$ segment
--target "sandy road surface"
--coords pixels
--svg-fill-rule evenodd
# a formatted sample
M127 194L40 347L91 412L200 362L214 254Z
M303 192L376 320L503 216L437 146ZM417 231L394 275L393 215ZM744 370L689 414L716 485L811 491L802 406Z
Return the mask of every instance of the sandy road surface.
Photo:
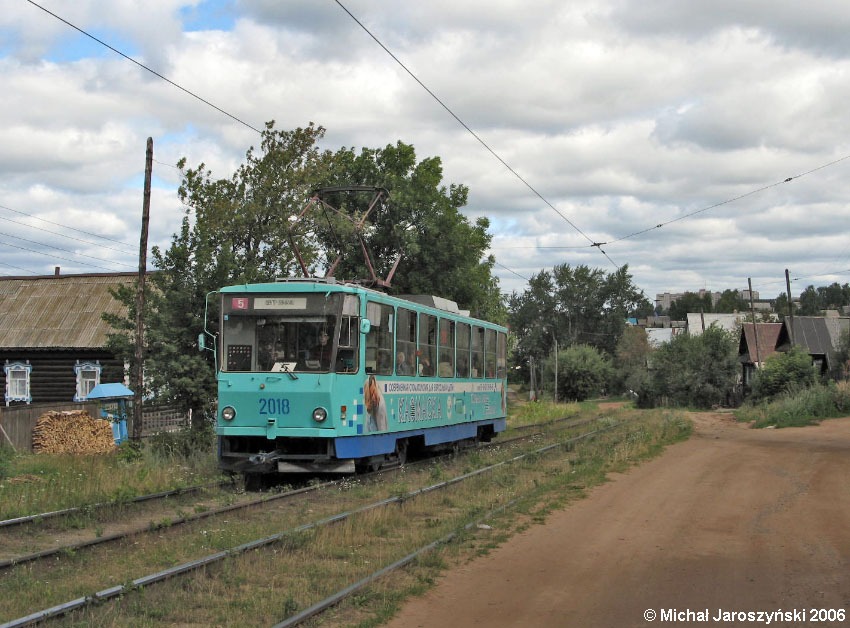
M410 601L388 626L397 628L485 626L489 628L554 626L618 628L632 626L765 626L755 622L680 622L643 619L645 609L708 610L711 618L721 609L732 611L766 611L819 608L850 609L850 418L828 421L817 427L756 430L737 424L729 414L693 414L697 429L689 441L671 446L665 453L593 490L589 497L550 517L546 525L533 527L488 555L451 572L423 597ZM770 625L795 626L850 625L850 617L841 623L783 622Z

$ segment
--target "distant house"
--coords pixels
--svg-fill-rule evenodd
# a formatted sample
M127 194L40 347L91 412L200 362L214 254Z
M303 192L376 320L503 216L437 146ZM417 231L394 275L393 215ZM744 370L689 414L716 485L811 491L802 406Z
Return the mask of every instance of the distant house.
M664 328L646 328L647 340L651 347L656 348L670 341L674 336L678 330L670 327Z
M777 351L788 351L793 345L801 348L808 352L812 359L813 363L821 374L828 372L834 364L836 357L836 352L839 347L842 334L850 333L850 318L844 317L834 317L830 318L803 316L794 316L792 329L790 317L786 317L777 340Z
M28 404L32 402L68 402L85 400L88 393L108 374L111 381L123 380L124 364L105 348L110 327L102 319L103 312L122 314L125 310L109 293L109 288L134 284L137 273L98 273L94 274L55 275L24 277L0 277L0 362L3 366L0 383L6 405Z
M700 335L704 329L707 329L712 326L717 326L729 332L736 332L748 314L744 313L708 313L702 314L698 313L687 313L687 330L690 335Z
M755 331L752 323L744 323L741 330L738 355L742 368L742 381L745 386L751 386L755 375L756 369L761 367L769 356L776 353L777 341L783 327L782 323L757 323Z

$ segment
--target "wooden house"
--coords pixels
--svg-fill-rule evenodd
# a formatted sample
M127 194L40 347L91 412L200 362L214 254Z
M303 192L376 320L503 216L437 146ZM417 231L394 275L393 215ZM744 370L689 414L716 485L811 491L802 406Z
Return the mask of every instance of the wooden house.
M123 381L125 365L106 349L107 336L112 330L102 318L103 313L123 314L125 310L109 293L109 289L124 285L133 286L138 273L107 273L60 275L56 275L21 277L0 277L0 366L0 390L4 391L5 406L34 402L64 402L83 401L92 388L102 381Z
M790 317L786 317L777 340L777 351L787 351L793 346L797 346L808 352L812 359L813 364L821 375L827 373L834 365L837 349L839 348L842 335L850 333L850 318L842 317L829 318L805 316L794 316L792 328Z
M754 330L753 323L743 323L741 329L738 356L739 361L742 365L742 382L745 387L750 387L755 376L756 369L761 367L769 356L777 352L777 341L784 326L780 323L757 323Z

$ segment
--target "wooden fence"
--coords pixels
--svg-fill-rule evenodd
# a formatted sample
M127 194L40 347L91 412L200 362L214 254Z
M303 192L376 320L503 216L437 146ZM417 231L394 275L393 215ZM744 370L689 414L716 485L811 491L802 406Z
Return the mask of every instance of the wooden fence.
M100 417L99 405L93 402L67 403L54 403L46 402L0 408L0 444L11 445L19 451L32 451L32 432L39 418L48 411L86 411L93 417ZM158 405L143 407L143 417L142 438L163 431L174 431L190 424L186 414L178 411L174 406Z

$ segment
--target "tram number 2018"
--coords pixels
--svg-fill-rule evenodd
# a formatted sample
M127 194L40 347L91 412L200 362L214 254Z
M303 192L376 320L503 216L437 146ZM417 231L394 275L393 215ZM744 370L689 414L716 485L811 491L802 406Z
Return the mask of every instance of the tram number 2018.
M278 414L285 415L290 413L290 404L288 399L282 398L259 398L259 415L274 415Z

